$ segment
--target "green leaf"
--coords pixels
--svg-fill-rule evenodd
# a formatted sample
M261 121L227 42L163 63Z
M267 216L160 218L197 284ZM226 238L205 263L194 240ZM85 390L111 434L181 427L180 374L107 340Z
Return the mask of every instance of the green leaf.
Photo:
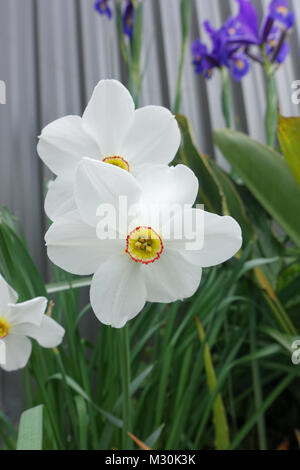
M75 397L76 411L77 409L78 419L79 434L80 442L80 450L86 450L87 448L88 423L89 421L88 411L87 409L86 402L82 396L78 395Z
M300 188L300 117L294 117L286 118L281 115L279 117L278 136L282 152L295 178L297 183Z
M226 414L221 394L218 394L214 402L213 407L213 413L214 419L213 419L215 431L215 444L217 450L225 450L230 446L229 432ZM204 361L208 385L210 391L212 394L217 384L216 377L209 346L205 344L204 351ZM205 338L205 333L202 325L199 319L195 317L196 322L200 340L202 343L207 340Z
M35 407L30 409L23 412L21 416L18 435L17 446L17 450L42 450L43 432L43 405L39 405Z
M242 178L247 186L254 195L270 215L279 222L296 244L300 246L300 220L299 216L300 192L294 179L291 174L288 166L282 156L270 148L258 142L239 132L229 130L215 131L215 141L223 154Z
M158 428L145 440L145 444L151 448L153 448L159 439L163 430L165 426L164 422L159 428Z

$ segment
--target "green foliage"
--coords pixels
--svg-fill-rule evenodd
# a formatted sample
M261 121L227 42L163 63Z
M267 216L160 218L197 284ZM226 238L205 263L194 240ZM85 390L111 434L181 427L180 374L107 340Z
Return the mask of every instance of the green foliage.
M272 311L262 292L249 277L256 268L270 267L278 262L278 257L249 259L252 250L250 246L244 250L241 257L221 267L205 270L199 291L189 300L168 305L147 305L142 313L129 323L128 337L130 349L128 369L131 373L122 377L120 373L120 351L126 350L126 338L121 338L118 331L97 323L98 333L92 343L79 332L82 322L95 322L89 304L80 311L77 279L59 270L55 273L55 285L60 287L56 293L52 283L52 298L56 301L51 315L66 326L66 338L57 351L41 349L36 344L26 372L24 386L26 414L22 418L19 429L18 447L40 446L43 433L43 449L119 449L137 444L123 440L128 426L131 433L153 449L208 449L228 447L227 421L231 439L229 447L242 449L256 448L258 437L256 428L265 413L272 416L282 400L287 400L281 395L290 390L300 371L291 364L291 352L288 348L293 337L281 334L276 327ZM18 258L11 255L16 246L22 246L24 260L30 257L25 244L16 232L15 220L7 215L0 223L0 233L6 235L5 244L1 244L0 269L2 273L7 265L15 274L19 263ZM21 297L26 298L46 290L31 260L24 264L22 275L27 279ZM0 434L4 449L16 448L17 442L13 426L5 415L0 414ZM253 361L259 364L260 374L261 402L256 405L252 372ZM257 324L254 330L256 346L253 350L248 320L254 309L257 316ZM298 274L292 270L282 287L282 301L286 304L285 292ZM279 428L268 440L269 448L274 448L283 437ZM194 317L198 317L205 332L205 342L200 344ZM35 442L27 440L28 416L35 431L32 436ZM44 407L43 420L35 407L41 403ZM289 420L287 424L290 433L297 423ZM206 374L213 378L208 388ZM254 288L256 295L248 295ZM70 287L74 281L76 289ZM124 427L124 416L128 423ZM210 361L207 354L209 347Z
M215 141L225 157L231 164L241 177L249 189L268 213L283 227L294 242L300 247L300 220L298 216L300 199L300 191L291 173L287 164L281 155L270 148L258 142L239 132L228 130L224 130L215 132Z

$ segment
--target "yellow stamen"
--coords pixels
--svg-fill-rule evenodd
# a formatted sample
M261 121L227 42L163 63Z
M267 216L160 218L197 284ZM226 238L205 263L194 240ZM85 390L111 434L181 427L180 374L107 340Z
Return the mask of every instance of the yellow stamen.
M284 16L286 16L288 12L288 8L283 6L279 6L278 8L277 6L277 12L281 13Z
M243 61L241 60L237 60L236 63L238 68L241 70L243 69L245 65Z
M110 157L105 157L103 160L103 162L111 164L129 172L130 168L128 162L123 158L119 156L108 156Z
M235 32L235 28L231 27L231 29L230 27L228 31L230 35L234 35L236 31Z
M4 317L1 317L0 320L0 339L2 339L6 337L9 333L11 326Z
M128 235L127 240L126 252L128 253L135 262L140 262L144 264L152 263L158 259L161 255L164 248L162 240L160 236L150 227L145 227L141 226L136 228Z

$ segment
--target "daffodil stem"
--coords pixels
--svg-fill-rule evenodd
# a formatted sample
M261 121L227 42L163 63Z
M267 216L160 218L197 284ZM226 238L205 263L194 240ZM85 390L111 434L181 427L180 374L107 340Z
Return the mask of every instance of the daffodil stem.
M128 431L132 433L131 405L131 395L130 391L131 373L130 349L129 332L129 328L128 324L119 330L119 349L120 361L121 381L122 385L123 411L123 425L122 446L123 450L128 450L132 449L132 441L128 435Z

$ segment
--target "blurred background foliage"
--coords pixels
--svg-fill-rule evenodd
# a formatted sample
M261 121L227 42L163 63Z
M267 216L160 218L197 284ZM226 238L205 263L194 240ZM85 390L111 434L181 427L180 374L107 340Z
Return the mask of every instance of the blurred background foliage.
M300 366L292 364L293 342L300 334L299 304L300 260L299 118L287 118L280 116L273 147L258 142L233 128L229 121L228 79L223 82L224 118L228 128L214 132L215 143L230 165L231 171L226 173L211 156L203 154L196 144L188 117L180 114L182 75L190 17L190 1L181 0L182 46L174 108L182 136L182 143L174 162L187 164L199 178L198 202L211 212L232 215L242 226L244 243L242 249L234 259L219 267L205 270L199 290L191 299L169 305L149 304L126 330L128 345L115 329L102 325L94 343L80 334L82 319L92 315L90 304L82 306L79 293L89 282L56 269L52 284L45 284L31 257L21 228L15 217L4 207L1 212L0 227L0 271L24 300L40 295L47 295L55 304L51 306L52 316L66 326L65 342L56 350L44 351L36 343L29 365L24 371L24 411L18 428L8 418L4 411L0 410L0 435L3 448L10 449L128 449L132 448L173 449L295 449L299 447L300 405L299 384ZM120 50L127 70L128 83L137 104L142 77L140 61L142 42L143 1L133 2L132 38L124 33L124 12L121 0L116 11ZM129 345L130 351L126 378L119 356Z

